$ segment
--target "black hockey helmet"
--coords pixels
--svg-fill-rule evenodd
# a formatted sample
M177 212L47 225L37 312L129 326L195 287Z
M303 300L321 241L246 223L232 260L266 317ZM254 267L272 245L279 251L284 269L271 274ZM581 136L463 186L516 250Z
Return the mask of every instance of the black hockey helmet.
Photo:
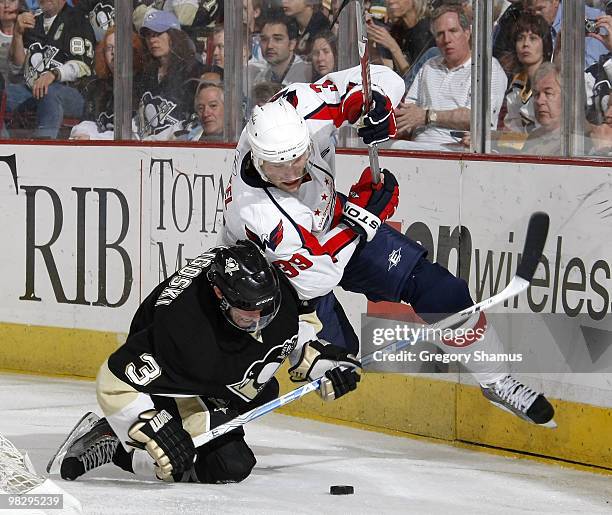
M228 321L237 328L250 332L261 330L271 322L278 312L281 301L281 293L277 273L273 266L269 264L256 244L249 240L238 240L235 245L223 248L217 252L208 272L207 277L212 284L218 287L223 296L221 300L221 308ZM260 318L248 327L242 327L237 324L232 317L230 311L232 307L242 310L249 311L261 310Z

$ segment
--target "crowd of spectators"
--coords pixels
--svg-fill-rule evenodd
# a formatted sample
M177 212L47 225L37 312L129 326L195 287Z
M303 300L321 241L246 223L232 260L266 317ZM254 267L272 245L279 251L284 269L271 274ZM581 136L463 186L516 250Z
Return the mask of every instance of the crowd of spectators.
M0 114L0 136L6 138L33 138L112 139L114 135L113 67L115 51L115 0L0 0L0 83L2 91ZM223 88L225 61L224 0L133 0L133 52L132 139L210 141L223 138L225 113ZM389 66L404 78L407 93L396 111L398 136L390 145L398 148L464 151L470 140L473 1L467 0L365 0L371 61ZM499 152L517 152L547 155L558 153L562 111L561 46L562 0L493 0L493 57L489 101L493 149ZM242 0L245 37L244 116L255 104L263 104L288 83L316 81L339 68L338 25L331 25L342 0ZM588 0L585 4L585 151L597 155L612 153L612 0Z

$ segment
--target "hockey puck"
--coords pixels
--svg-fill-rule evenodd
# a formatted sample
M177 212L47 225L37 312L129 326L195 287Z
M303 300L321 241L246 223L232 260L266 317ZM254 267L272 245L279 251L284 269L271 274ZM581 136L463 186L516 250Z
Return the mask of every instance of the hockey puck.
M330 494L333 495L346 495L353 494L354 492L354 487L349 485L332 485L334 486L330 486Z

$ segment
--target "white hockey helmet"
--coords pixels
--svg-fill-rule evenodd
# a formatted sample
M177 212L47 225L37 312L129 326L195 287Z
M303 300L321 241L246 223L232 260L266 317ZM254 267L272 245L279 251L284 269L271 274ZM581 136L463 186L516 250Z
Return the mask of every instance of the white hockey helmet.
M260 106L255 106L246 127L247 135L251 148L254 165L258 172L266 179L265 174L261 167L263 161L278 163L289 162L301 156L309 149L311 141L309 131L305 121L288 101L282 98Z

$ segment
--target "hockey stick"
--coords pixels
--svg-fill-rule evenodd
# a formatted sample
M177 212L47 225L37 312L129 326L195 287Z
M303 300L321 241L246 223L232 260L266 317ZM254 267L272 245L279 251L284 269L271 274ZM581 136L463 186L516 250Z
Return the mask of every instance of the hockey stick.
M368 46L368 40L363 0L356 0L356 21L359 57L361 71L364 102L362 115L364 115L370 110L372 103L372 92L371 85L370 64ZM380 169L378 155L378 148L376 143L368 146L368 154L373 183L380 183Z
M280 407L296 400L311 392L320 388L321 377L296 389L289 392L278 398L268 402L206 432L193 438L194 446L198 447L224 434L264 415Z
M410 340L403 340L391 343L361 358L362 366L366 366L375 361L373 357L375 353L380 352L388 353L397 352L420 341L419 334L424 334L429 331L435 332L454 327L468 318L475 313L483 311L510 299L526 290L530 285L541 257L547 237L549 226L549 216L543 212L536 212L530 217L521 260L518 266L516 274L505 288L499 293L467 308L430 325L425 326L427 330L422 332L414 331L414 337Z
M427 327L440 330L450 328L463 321L476 312L483 311L503 302L519 294L528 288L541 258L543 250L547 237L549 225L549 216L543 212L536 212L530 217L521 261L517 268L516 274L505 289L501 292ZM193 438L194 445L198 447L246 423L256 419L280 407L296 400L311 392L320 388L321 377L269 402ZM406 340L392 343L376 351L382 352L398 351L417 342L416 338L411 341ZM374 361L372 352L361 359L362 367Z

